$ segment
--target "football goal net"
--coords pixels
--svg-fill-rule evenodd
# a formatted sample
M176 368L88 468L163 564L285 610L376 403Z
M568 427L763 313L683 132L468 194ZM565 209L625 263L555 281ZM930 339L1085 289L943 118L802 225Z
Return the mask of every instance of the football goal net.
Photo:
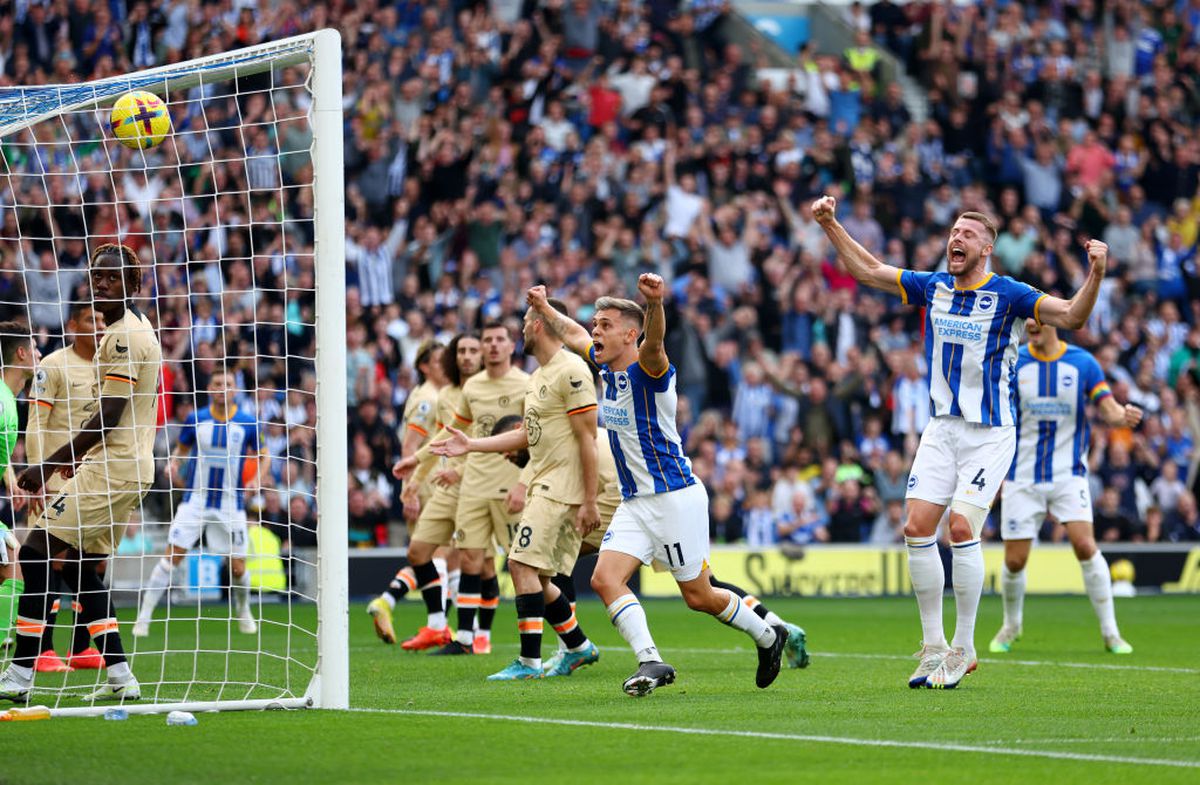
M86 551L112 554L95 563L116 608L115 619L141 699L104 702L88 697L108 679L94 648L113 623L83 614L66 577L79 553L70 549L52 563L43 619L18 616L0 659L0 670L12 663L23 637L37 636L39 657L29 703L49 706L55 715L98 715L114 704L134 712L348 706L346 506L347 502L342 61L338 32L324 31L102 80L0 89L0 320L27 323L43 357L30 379L13 465L17 471L68 443L95 413L116 370L103 350L106 326L88 267L96 248L113 243L129 247L140 263L141 285L128 302L153 325L162 355L154 422L132 422L136 440L154 438L154 483L131 511L61 498L85 485L57 476L47 485L44 513L0 508L22 542L57 507L73 511L84 528L102 519L108 532L80 534ZM120 451L113 443L77 459L111 489L126 478L110 463ZM128 139L122 122L142 129L141 145ZM110 351L132 351L118 335ZM169 125L152 117L165 106Z

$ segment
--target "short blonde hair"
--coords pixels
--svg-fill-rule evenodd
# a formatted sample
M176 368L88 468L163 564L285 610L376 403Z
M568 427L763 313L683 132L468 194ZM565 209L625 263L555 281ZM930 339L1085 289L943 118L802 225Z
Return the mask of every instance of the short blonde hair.
M967 219L976 221L980 223L987 229L991 236L993 243L997 238L998 234L996 225L990 217L983 213L974 211L968 211L961 214L958 219Z
M643 325L645 313L643 307L633 300L608 296L601 296L595 303L595 309L597 313L606 310L616 310L625 320L636 323L639 328Z

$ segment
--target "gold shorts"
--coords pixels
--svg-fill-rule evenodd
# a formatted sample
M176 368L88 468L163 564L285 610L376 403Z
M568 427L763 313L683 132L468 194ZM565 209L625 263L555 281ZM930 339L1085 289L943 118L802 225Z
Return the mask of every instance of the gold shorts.
M570 575L579 554L581 539L575 528L575 523L578 505L568 505L538 496L528 500L521 519L514 532L509 555L510 559L539 570L541 574L549 576L559 573Z
M424 512L437 489L431 482L423 482L418 489L418 499L421 512ZM410 521L406 519L405 523L410 541L414 538L418 521Z
M507 550L519 516L509 512L505 500L462 498L458 508L457 527L454 533L454 546L460 549L475 549L488 550L495 545Z
M75 475L65 482L56 495L48 496L46 507L32 525L36 528L43 528L51 535L85 553L96 554L112 554L119 545L131 514L140 508L141 501L150 488L150 484L106 478L103 466L84 464Z
M459 497L442 491L433 493L428 500L422 502L422 508L418 519L411 529L410 540L439 545L450 545L455 529L455 520L459 504Z
M582 539L583 543L590 545L599 550L604 536L607 531L621 499L608 499L602 498L597 501L600 517L600 525Z

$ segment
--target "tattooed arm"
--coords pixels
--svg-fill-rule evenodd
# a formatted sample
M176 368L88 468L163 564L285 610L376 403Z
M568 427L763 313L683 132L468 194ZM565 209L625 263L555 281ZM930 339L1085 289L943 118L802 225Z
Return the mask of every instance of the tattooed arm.
M545 286L536 286L527 291L527 303L537 311L561 339L568 349L587 358L591 343L591 338L587 330L572 318L554 309L548 302Z
M665 327L665 312L663 306L663 297L665 293L665 283L660 276L648 273L640 276L638 283L638 289L647 302L643 331L643 339L639 348L639 364L650 375L657 378L666 373L669 367L669 361L664 347Z

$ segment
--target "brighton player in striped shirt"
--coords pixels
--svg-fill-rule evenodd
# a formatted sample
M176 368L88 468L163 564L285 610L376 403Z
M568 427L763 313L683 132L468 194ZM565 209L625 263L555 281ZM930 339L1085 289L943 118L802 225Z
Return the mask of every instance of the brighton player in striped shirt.
M584 328L549 305L543 286L530 289L527 300L567 345L600 371L603 391L600 406L618 472L623 497L602 543L591 586L605 603L613 623L637 655L640 667L622 686L627 695L642 696L675 680L675 669L662 661L648 628L646 614L627 583L640 566L660 559L671 571L689 608L710 614L751 636L758 648L757 687L769 687L778 674L788 631L782 624L772 626L755 614L738 595L710 583L707 494L684 454L674 421L677 402L675 371L664 350L665 320L663 301L666 288L661 276L643 273L637 287L648 303L645 309L631 300L605 296L596 301L593 331L590 337Z
M262 486L269 472L269 459L255 416L239 409L232 401L237 390L233 371L221 369L211 376L207 389L209 405L189 415L182 428L168 467L172 479L184 487L183 499L176 512L168 532L168 553L156 564L143 592L140 610L132 631L134 637L147 637L156 607L170 588L173 571L204 535L207 548L229 559L234 616L242 634L256 634L258 627L249 607L249 577L246 571L248 532L245 495ZM243 485L242 476L248 459L256 459L257 472L251 488ZM186 484L179 463L193 454L194 467Z
M984 578L984 561L979 538L988 512L1011 465L1016 444L1016 394L1014 383L1018 350L1027 320L1072 329L1082 328L1092 310L1107 266L1107 246L1093 239L1085 245L1091 268L1081 289L1069 300L1051 296L1006 276L998 276L987 270L997 231L990 218L978 212L961 213L951 229L947 244L947 272L906 271L879 261L849 235L835 217L836 201L827 195L813 203L813 216L825 231L842 262L858 282L900 297L907 304L926 307L924 343L933 418L922 434L908 483L905 532L910 570L924 634L919 665L908 681L909 687L954 688L976 665L974 629ZM936 529L948 505L957 622L952 642L946 643L941 607L945 577L936 544Z
M1104 422L1113 427L1136 427L1144 414L1138 406L1117 403L1096 359L1086 351L1060 340L1056 329L1029 321L1026 328L1031 341L1021 349L1017 364L1018 419L1016 456L1003 489L1001 504L1001 536L1004 541L1005 561L1001 576L1004 611L1004 624L991 642L990 652L1007 653L1021 634L1026 565L1033 542L1048 513L1063 525L1081 566L1085 587L1100 623L1105 649L1116 654L1132 654L1132 647L1122 639L1116 623L1109 566L1094 541L1092 503L1087 474L1090 433L1087 406L1093 404Z

